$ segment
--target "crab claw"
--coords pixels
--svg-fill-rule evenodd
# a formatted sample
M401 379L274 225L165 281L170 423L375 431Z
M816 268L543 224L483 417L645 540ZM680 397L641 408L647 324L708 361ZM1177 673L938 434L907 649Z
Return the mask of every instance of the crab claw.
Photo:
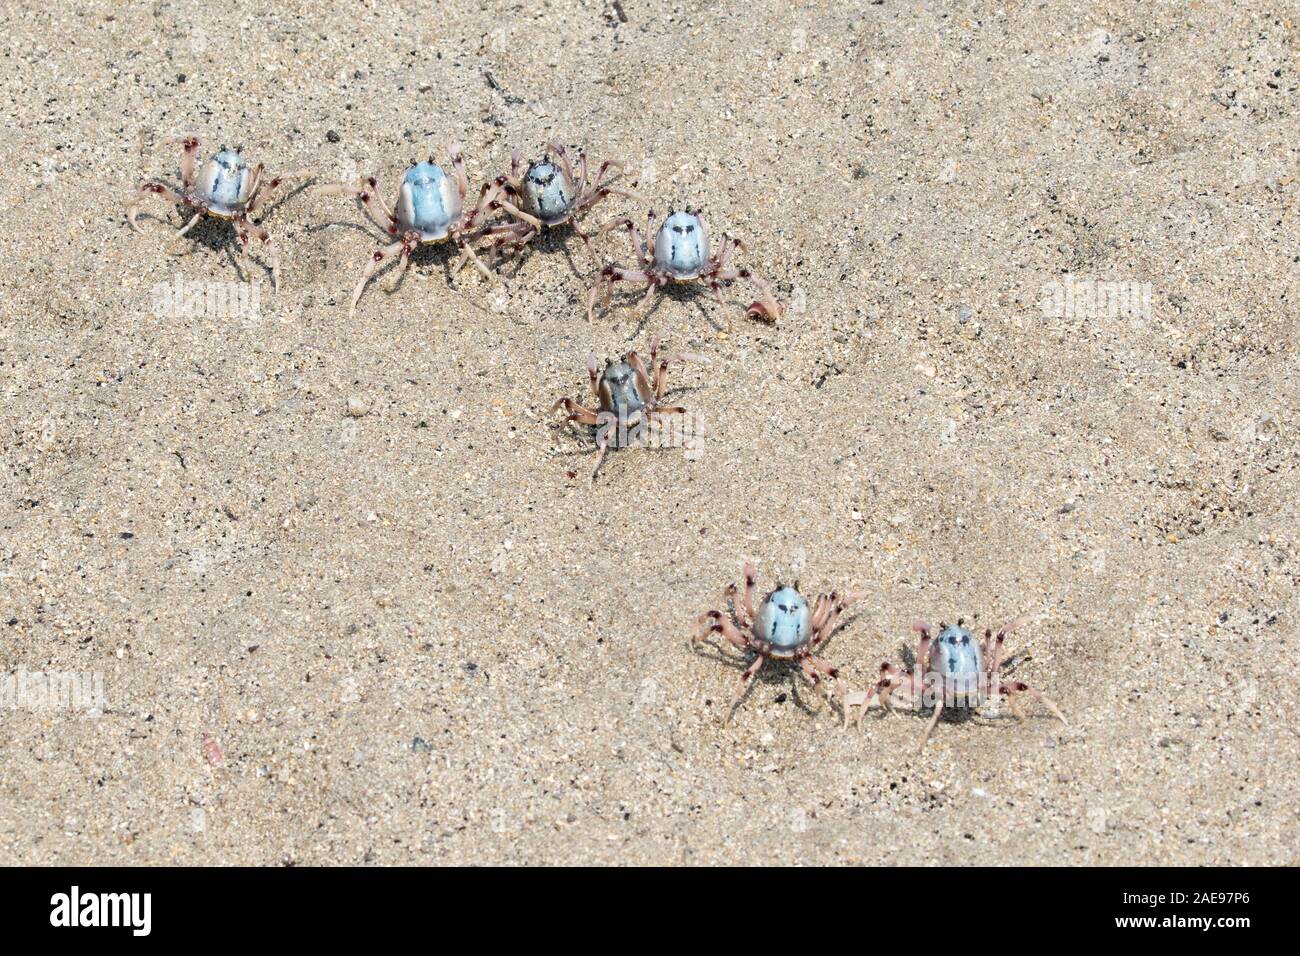
M772 309L771 305L761 300L756 300L747 307L745 314L746 318L772 323L776 322L788 307L789 303L782 300L776 300L776 312Z

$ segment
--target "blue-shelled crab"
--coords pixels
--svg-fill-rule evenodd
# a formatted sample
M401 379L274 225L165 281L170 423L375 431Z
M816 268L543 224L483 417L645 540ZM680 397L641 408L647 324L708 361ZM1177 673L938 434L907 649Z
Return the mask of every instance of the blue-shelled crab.
M250 238L256 238L266 246L270 259L274 286L278 291L279 277L278 257L267 230L250 218L283 182L309 175L309 171L303 170L263 180L264 165L250 167L238 149L229 149L224 146L196 172L195 159L200 142L194 135L163 139L163 145L182 145L181 176L182 184L179 190L151 180L140 186L127 206L128 221L132 229L137 229L136 220L143 198L156 196L196 211L173 238L181 238L205 215L231 221L241 253L241 260L246 263Z
M751 562L744 565L744 598L739 600L736 584L729 585L724 593L725 610L709 610L697 619L703 629L692 637L692 645L715 632L735 647L754 656L739 678L723 722L729 722L732 713L743 697L750 681L768 659L789 660L796 663L822 699L826 698L823 678L833 681L842 703L846 705L846 687L837 669L812 653L834 632L843 611L862 598L861 592L840 595L836 592L819 594L810 605L796 587L779 585L766 596L756 610L754 604L756 569ZM848 710L845 705L844 718L847 724Z
M889 662L882 663L879 680L871 690L851 695L852 705L858 707L857 726L873 701L878 700L882 708L891 713L895 695L907 706L920 710L932 706L933 713L920 743L920 749L924 747L942 714L948 711L971 713L993 697L1005 697L1013 714L1023 723L1024 717L1016 698L1022 694L1040 702L1064 724L1065 719L1055 704L1039 691L1020 681L1002 681L999 673L1004 661L1004 643L1006 635L1025 622L1022 617L1001 626L995 635L987 628L981 641L977 641L961 619L954 625L940 624L937 639L932 639L931 627L923 621L914 622L913 628L919 635L915 670L901 671Z
M483 221L497 190L490 184L483 184L477 203L471 208L464 207L469 188L460 143L453 143L450 148L453 173L449 174L432 160L413 162L402 177L395 208L390 209L380 194L377 177L363 177L355 184L331 184L316 189L319 194L352 196L360 201L373 222L396 241L374 250L351 297L350 313L354 313L365 286L386 261L399 255L393 287L400 281L412 252L421 245L451 240L462 248L462 259L472 262L489 280L493 276L473 250L471 242L474 233Z
M639 199L634 192L608 184L624 171L624 164L617 160L604 160L590 179L585 152L579 152L576 163L571 161L565 147L555 140L547 144L551 154L530 163L522 172L519 152L512 153L510 173L499 176L492 184L497 191L491 204L493 209L503 211L511 218L507 221L482 227L479 235L488 241L484 247L491 264L500 256L519 252L543 232L568 224L588 247L591 237L579 225L578 219L609 196Z
M568 413L565 422L587 426L592 429L599 453L592 474L594 481L609 449L636 444L648 430L655 428L663 417L688 413L686 407L661 405L666 387L669 364L700 358L688 353L660 356L658 338L651 345L648 369L636 351L629 352L617 360L608 360L602 369L595 356L588 357L587 370L596 407L587 407L567 397L560 398L552 405L551 412L562 409Z
M675 212L671 211L657 231L653 231L655 214L652 209L648 215L645 235L653 237L653 244L648 247L631 219L619 218L605 224L600 231L623 229L627 231L639 268L627 268L611 265L604 267L587 297L588 319L592 320L597 299L607 304L613 284L620 282L638 283L648 286L635 311L641 315L647 310L657 290L671 283L700 282L708 284L719 302L723 302L721 288L737 279L748 279L759 290L759 298L747 307L746 316L775 322L785 310L785 304L777 299L766 282L750 270L731 266L730 259L735 251L747 252L745 243L725 233L716 249L712 248L706 223L700 209L687 209Z

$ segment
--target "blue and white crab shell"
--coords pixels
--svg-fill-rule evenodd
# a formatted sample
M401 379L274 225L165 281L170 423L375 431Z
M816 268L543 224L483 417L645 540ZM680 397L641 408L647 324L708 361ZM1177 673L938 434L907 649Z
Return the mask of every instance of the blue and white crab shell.
M703 219L695 213L680 211L668 216L657 231L654 243L654 261L656 266L671 276L674 281L682 282L697 278L707 267L710 255L710 244Z
M453 226L459 222L462 211L462 201L456 181L435 163L426 161L415 164L404 173L400 188L395 210L401 230L418 232L422 243L438 242L447 238Z
M791 658L811 640L811 611L805 598L793 587L785 586L775 590L765 598L757 613L754 629L757 637L771 645L770 657L778 658Z

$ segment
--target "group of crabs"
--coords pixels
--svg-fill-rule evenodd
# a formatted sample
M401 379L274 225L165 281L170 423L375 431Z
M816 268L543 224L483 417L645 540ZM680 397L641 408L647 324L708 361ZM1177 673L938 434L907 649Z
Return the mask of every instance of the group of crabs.
M349 304L353 313L368 281L396 255L395 285L401 279L410 256L420 246L452 241L462 250L454 272L471 263L491 281L497 258L519 252L544 232L567 226L589 246L593 234L584 231L578 220L610 195L639 200L634 192L610 184L625 170L622 162L606 159L590 177L585 152L572 161L564 145L551 141L551 153L522 169L518 153L513 154L510 171L482 184L474 205L468 205L470 186L460 144L450 145L451 173L433 161L413 162L400 179L395 207L383 200L376 176L365 176L354 182L319 186L319 194L349 196L359 200L374 224L384 232L381 243L368 260ZM586 299L589 319L599 298L607 304L612 285L622 282L647 286L637 311L646 311L657 290L672 283L695 282L707 284L722 302L721 288L741 278L756 285L760 297L748 307L747 316L776 322L784 308L765 281L747 269L730 265L731 255L746 248L740 240L725 234L715 250L699 208L669 213L655 232L655 211L649 211L645 235L654 237L647 245L631 219L619 216L598 227L594 235L617 229L628 231L637 267L604 266ZM205 214L231 221L244 260L253 237L266 247L276 288L279 280L279 263L268 231L250 218L283 183L312 175L306 169L264 180L264 165L250 166L239 150L222 147L197 171L198 137L188 136L164 139L163 143L182 146L180 190L152 180L141 185L127 208L132 228L143 198L157 196L195 212L176 237L184 236Z
M722 289L739 279L748 280L758 289L758 298L748 306L745 316L774 323L787 307L760 276L730 263L734 253L747 250L742 241L725 233L714 248L701 209L671 210L656 231L654 210L649 211L644 238L631 218L618 216L588 234L579 220L610 195L638 199L634 192L611 184L625 170L622 162L606 159L590 177L585 152L572 161L565 146L552 140L549 154L523 167L518 152L512 155L510 171L482 184L474 204L469 206L470 186L460 145L450 145L451 172L432 161L413 162L401 177L395 207L384 201L376 176L316 187L317 194L353 197L383 234L351 296L350 316L371 278L396 256L392 289L401 281L412 253L421 246L451 241L462 250L452 274L471 263L491 281L497 260L520 252L544 232L567 227L590 248L592 238L617 229L627 231L637 266L604 265L586 298L588 319L592 320L598 300L605 306L616 283L642 284L647 288L635 311L647 313L657 291L673 283L704 283L722 304ZM251 239L257 239L267 251L275 289L279 287L279 260L268 230L251 218L283 183L311 176L310 169L264 179L264 165L250 166L239 150L222 147L197 170L198 137L184 136L162 141L182 148L180 189L153 180L139 186L126 210L133 229L142 200L152 195L194 211L174 238L185 236L205 215L231 221L245 266ZM593 480L610 449L641 440L642 429L687 411L682 407L661 405L669 362L688 358L686 354L660 359L655 345L651 352L651 374L635 351L606 363L602 371L594 357L587 363L594 408L564 397L551 407L567 411L565 423L591 427L598 451Z
M636 311L645 313L658 290L672 283L704 282L722 303L722 288L739 279L749 280L760 293L745 316L775 323L786 307L761 277L729 261L745 244L726 233L714 249L700 209L671 212L655 231L653 210L648 215L644 238L631 218L616 217L589 234L578 219L611 194L637 200L634 192L610 184L625 169L619 161L605 160L590 178L585 153L572 162L564 146L552 141L550 154L523 167L516 152L509 171L483 184L473 205L467 205L470 188L459 143L450 147L451 173L431 160L412 163L402 176L395 206L385 203L375 177L317 187L320 194L354 197L385 235L365 266L349 302L351 315L370 279L396 256L394 288L404 273L412 252L422 245L453 241L461 251L454 273L471 263L490 280L497 260L520 252L546 231L567 226L589 247L592 236L619 229L627 231L637 266L604 265L587 296L588 319L619 281L647 287ZM939 626L937 639L929 626L918 621L919 644L912 670L883 663L877 682L867 691L850 692L836 669L814 654L836 629L841 614L862 595L819 594L810 605L796 587L779 585L754 608L756 569L746 563L743 598L734 584L725 591L726 611L706 611L692 645L714 633L752 658L740 674L725 720L729 720L753 678L768 659L793 662L825 701L827 683L839 696L845 725L855 711L857 726L873 703L889 713L895 704L933 711L921 742L922 748L944 712L973 712L993 697L1006 699L1014 715L1023 721L1019 698L1038 700L1064 723L1055 704L1027 683L1002 680L1004 638L1020 621L1014 621L978 640L963 623ZM252 168L237 149L222 148L196 170L199 139L188 136L165 140L182 148L180 189L151 181L140 186L128 206L128 220L133 229L143 198L157 196L194 212L176 235L181 238L206 215L231 221L244 263L252 238L264 245L277 291L280 265L269 232L252 218L283 183L310 176L308 169L265 179L263 164ZM649 369L635 351L600 366L593 357L587 366L595 409L563 397L552 406L568 413L566 421L595 428L598 472L608 447L619 447L624 431L601 426L611 419L621 426L644 424L686 409L661 405L669 362L688 356L661 357L654 344Z
M1023 723L1022 698L1038 701L1063 723L1067 723L1054 702L1024 682L1003 679L1005 638L1025 620L1020 617L1001 626L996 633L986 628L981 640L959 618L955 625L940 623L936 633L927 622L915 621L912 629L920 635L913 668L905 669L888 662L882 664L877 682L866 691L849 691L838 670L813 653L836 631L841 614L865 595L859 592L818 594L810 604L796 586L777 585L755 609L756 569L751 563L745 563L743 597L734 583L724 591L724 610L708 610L697 619L702 629L691 638L692 648L714 633L752 658L739 676L723 722L728 721L757 673L769 659L791 661L814 687L820 701L827 699L826 684L839 694L845 726L856 711L856 727L873 704L889 714L896 703L914 711L933 709L919 746L923 748L944 713L971 715L993 698L1005 699L1017 720Z

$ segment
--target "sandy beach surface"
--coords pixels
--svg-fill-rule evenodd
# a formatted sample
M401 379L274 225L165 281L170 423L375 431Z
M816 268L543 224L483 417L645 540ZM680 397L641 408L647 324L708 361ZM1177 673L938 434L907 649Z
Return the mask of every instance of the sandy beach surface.
M0 712L0 863L1297 864L1298 319L1300 304L1300 15L1269 3L503 2L206 4L13 2L4 45L0 196L0 673L11 682L83 674L105 698L68 707L11 692ZM474 185L559 141L628 162L643 203L611 196L585 222L699 204L713 229L746 239L739 263L770 279L792 308L775 326L741 317L752 290L675 287L640 321L629 289L587 323L584 298L601 263L635 264L621 233L592 244L559 230L484 281L445 245L422 248L396 290L382 276L348 317L351 289L378 240L356 203L289 185L265 215L283 266L277 294L260 248L241 273L228 223L209 218L175 242L181 211L151 200L131 232L125 202L146 178L178 183L179 150L161 141L182 133L237 147L272 173L311 168L317 185L373 172L391 197L404 167L461 141ZM865 592L823 652L856 690L912 651L911 621L1032 619L1010 638L1014 675L1057 700L1069 726L1034 708L1020 725L1003 709L940 725L920 756L921 715L872 711L855 732L787 666L766 666L727 726L722 719L745 657L687 645L699 613L720 604L747 557L759 564L759 586ZM708 426L697 446L615 452L594 484L592 442L548 413L557 396L585 397L585 358L647 350L654 337L706 359L672 368L673 397Z

